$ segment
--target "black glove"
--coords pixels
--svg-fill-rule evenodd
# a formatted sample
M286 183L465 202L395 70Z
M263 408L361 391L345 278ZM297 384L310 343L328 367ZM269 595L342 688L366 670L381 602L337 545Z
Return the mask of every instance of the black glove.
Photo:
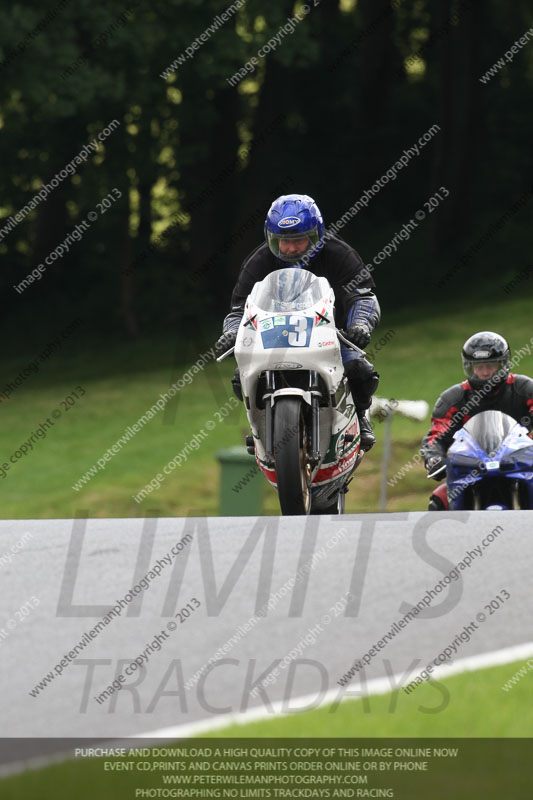
M233 330L230 330L222 334L217 341L215 345L215 350L220 354L224 353L228 350L235 345L236 340L237 336L237 329Z
M360 348L364 349L369 342L371 337L371 331L368 325L361 322L351 324L347 329L347 338Z
M438 472L438 474L434 475L433 478L434 480L439 481L443 479L446 473L446 461L444 457L440 456L432 456L426 461L425 466L429 476L430 474Z

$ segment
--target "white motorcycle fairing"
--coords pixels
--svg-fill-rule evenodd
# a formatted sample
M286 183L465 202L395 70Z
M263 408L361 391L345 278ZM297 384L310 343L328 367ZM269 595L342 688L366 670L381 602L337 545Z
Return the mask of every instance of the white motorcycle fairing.
M262 281L258 282L247 299L235 346L235 355L238 365L247 415L254 439L257 464L271 484L277 488L275 464L265 444L268 440L266 404L274 406L279 399L288 396L301 398L303 404L311 409L314 396L319 398L318 451L312 474L312 494L314 507L324 505L335 491L344 485L360 458L360 439L358 419L345 376L334 318L334 293L327 279L298 268L285 268L271 273Z

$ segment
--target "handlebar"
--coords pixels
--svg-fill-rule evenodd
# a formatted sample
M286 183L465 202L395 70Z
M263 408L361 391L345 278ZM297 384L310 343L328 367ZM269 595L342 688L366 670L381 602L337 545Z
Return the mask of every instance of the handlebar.
M439 467L439 469L434 472L430 473L427 474L427 478L430 479L436 478L438 476L442 473L443 473L443 477L447 468L445 463L443 466Z
M366 356L366 352L358 347L354 344L337 328L337 335L340 341L348 347L365 356Z
M232 347L216 359L217 362L220 362L233 353L235 349L235 346L232 346Z

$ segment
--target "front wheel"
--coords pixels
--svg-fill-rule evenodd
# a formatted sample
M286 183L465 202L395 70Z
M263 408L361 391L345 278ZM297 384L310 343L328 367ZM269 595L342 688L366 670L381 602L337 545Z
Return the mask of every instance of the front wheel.
M273 410L274 444L274 454L277 486L282 515L309 515L311 508L311 468L308 451L308 434L303 412L301 398L281 397L276 402Z

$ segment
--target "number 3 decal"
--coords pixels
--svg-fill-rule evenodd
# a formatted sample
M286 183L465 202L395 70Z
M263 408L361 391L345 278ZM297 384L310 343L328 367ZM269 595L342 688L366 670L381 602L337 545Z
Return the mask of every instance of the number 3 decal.
M290 346L301 347L306 346L307 342L307 317L291 316L288 323L292 326L295 326L295 330L289 332L288 339L288 343Z

